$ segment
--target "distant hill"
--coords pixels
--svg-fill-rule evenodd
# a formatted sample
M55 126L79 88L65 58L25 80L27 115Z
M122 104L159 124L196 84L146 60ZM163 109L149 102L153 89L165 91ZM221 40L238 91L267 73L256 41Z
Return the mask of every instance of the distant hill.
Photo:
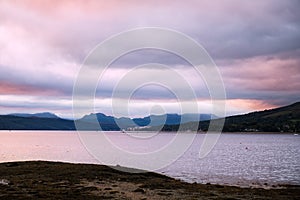
M58 118L49 118L44 116L40 117L34 116L29 116L25 117L10 115L0 115L0 130L76 130L75 124L73 120L62 119L57 117ZM81 126L86 127L86 130L99 130L99 125L89 123L81 120L76 120L78 121L76 122L81 124ZM102 130L107 131L113 131L111 130L117 131L121 129L112 124L102 124L101 126Z
M164 124L168 125L172 125L182 123L193 122L201 120L206 120L215 119L218 117L208 114L184 114L180 115L176 114L167 114L163 115L152 115L142 118L134 118L133 121L140 126L156 126Z
M59 118L58 116L52 113L48 112L45 112L41 113L37 113L33 114L25 113L17 113L7 114L11 116L24 117L30 117L45 118L57 118L55 119Z
M227 132L242 131L251 131L274 132L300 132L300 101L291 105L273 109L255 112L253 112L248 114L235 116L227 117L223 131Z
M99 125L100 123L101 127L101 130L110 131L117 131L121 130L121 129L116 122L113 116L108 116L102 113L97 113L95 114L91 113L93 114L86 115L82 118L78 120L75 122L80 124L80 127L87 127L84 129L91 130L100 130ZM99 124L94 123L96 124L93 124L95 117Z
M165 124L168 125L173 125L181 123L194 122L196 122L200 120L206 120L215 119L218 117L208 114L185 114L181 115L175 114L153 115L141 118L135 118L131 119L126 117L116 118L112 116L108 116L102 113L100 113L92 114L94 113L87 115L80 119L79 121L87 122L91 122L95 120L96 118L101 126L110 126L110 130L130 129L138 127L151 126L160 126Z
M223 132L300 132L300 101L291 105L273 109L261 111L252 112L247 114L227 117L225 119L225 123L223 128ZM198 130L207 131L210 121L203 121L196 123L186 123L181 125L183 130ZM178 130L179 125L165 125L162 130L165 131L174 131ZM155 130L155 126L150 129Z
M37 116L31 117L24 117L9 115L0 115L0 130L75 130L75 126L73 121L59 118L53 118L35 117Z

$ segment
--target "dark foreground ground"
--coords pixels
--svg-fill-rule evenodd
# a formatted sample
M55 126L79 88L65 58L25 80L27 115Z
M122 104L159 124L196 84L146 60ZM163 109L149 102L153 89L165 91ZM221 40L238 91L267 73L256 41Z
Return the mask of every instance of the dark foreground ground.
M283 186L276 189L248 188L242 188L230 186L213 185L193 184L182 182L166 176L150 172L146 173L129 173L120 171L106 166L85 164L74 164L55 162L34 161L28 162L0 163L0 200L9 199L300 199L300 186Z

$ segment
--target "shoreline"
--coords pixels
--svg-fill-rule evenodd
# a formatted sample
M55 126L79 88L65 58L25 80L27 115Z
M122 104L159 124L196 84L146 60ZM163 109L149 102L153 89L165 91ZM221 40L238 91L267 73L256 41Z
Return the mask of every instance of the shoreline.
M37 198L50 199L64 199L68 198L77 199L170 199L252 199L300 199L300 186L296 185L281 185L281 187L261 188L229 186L228 185L189 183L185 182L160 174L152 172L138 173L129 173L124 171L136 170L119 166L111 167L103 165L89 164L78 164L58 162L40 161L23 161L21 162L12 162L0 163L0 198L7 199L33 199ZM113 168L119 168L121 171Z
M292 134L300 135L300 132L269 132L251 131L246 131L238 132L240 131L235 131L233 132L221 132L221 134L289 134L294 135ZM0 134L2 132L76 132L79 130L43 130L25 130L22 129L18 130L0 130ZM186 134L190 133L194 134L194 132L190 131L182 131L178 132L174 131L125 131L126 134L127 133L149 133L154 132L170 134L179 133ZM120 133L124 133L124 132L120 131L109 131L91 130L80 130L78 131L89 132L97 132L112 133L116 133L116 132ZM208 132L196 132L196 134L205 134Z

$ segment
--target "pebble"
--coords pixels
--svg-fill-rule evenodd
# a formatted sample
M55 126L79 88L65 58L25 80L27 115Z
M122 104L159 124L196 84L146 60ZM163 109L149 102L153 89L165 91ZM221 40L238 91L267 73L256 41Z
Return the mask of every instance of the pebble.
M0 179L0 185L9 185L10 182L8 180L4 179Z

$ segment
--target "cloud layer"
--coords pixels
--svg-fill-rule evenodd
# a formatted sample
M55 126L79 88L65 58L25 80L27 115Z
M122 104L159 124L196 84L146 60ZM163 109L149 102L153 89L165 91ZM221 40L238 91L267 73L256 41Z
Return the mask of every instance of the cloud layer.
M95 46L112 35L128 29L151 26L168 28L177 30L186 34L204 46L218 66L223 77L228 99L228 113L233 114L283 105L299 101L300 89L300 16L299 10L300 2L296 0L241 1L237 0L219 1L191 1L187 3L180 1L145 1L141 2L136 0L122 1L85 1L81 0L73 1L37 1L33 0L15 1L0 1L0 101L1 113L6 113L18 111L31 112L46 110L57 112L62 116L70 116L73 85L77 74L84 59ZM115 83L134 66L147 63L161 63L169 66L185 77L195 90L200 104L205 107L210 98L203 79L195 74L188 63L172 54L153 50L145 50L138 52L134 52L121 58L113 63L99 84L96 97L102 102L106 102L111 96ZM166 106L167 110L177 112L176 108L171 106L175 96L156 86L139 89L135 97L136 110L133 115L143 115L144 110L138 106L138 101L150 100L157 101ZM110 113L108 106L100 103L97 107L98 111ZM154 74L159 72L149 69L148 74Z

